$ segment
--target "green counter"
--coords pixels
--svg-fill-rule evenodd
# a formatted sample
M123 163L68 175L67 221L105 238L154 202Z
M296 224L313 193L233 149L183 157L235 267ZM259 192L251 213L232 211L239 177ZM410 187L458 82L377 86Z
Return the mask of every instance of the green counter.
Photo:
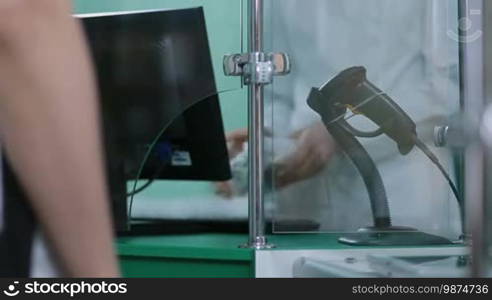
M193 234L139 237L127 237L118 239L117 247L123 272L125 277L160 277L213 278L236 277L243 278L254 277L254 251L250 249L243 249L238 246L247 242L249 236L245 234L217 234L205 233L203 234ZM268 238L278 247L275 249L298 249L302 248L317 249L341 249L349 247L337 243L338 236L333 234L303 234L301 235L276 235Z
M244 234L229 234L203 233L201 234L190 234L142 237L127 237L118 239L117 248L123 272L125 277L168 278L251 278L255 276L254 250L238 248L248 240L248 236ZM269 237L269 241L277 246L273 251L283 250L352 249L372 249L376 247L354 247L341 244L337 242L339 234L297 234L295 235L274 235ZM459 245L448 245L440 247L458 247ZM414 248L406 246L390 248Z
M128 237L118 239L117 247L123 273L125 277L196 278L247 278L254 277L254 251L237 247L247 241L247 235L235 234L189 234L187 235L175 235L144 237Z

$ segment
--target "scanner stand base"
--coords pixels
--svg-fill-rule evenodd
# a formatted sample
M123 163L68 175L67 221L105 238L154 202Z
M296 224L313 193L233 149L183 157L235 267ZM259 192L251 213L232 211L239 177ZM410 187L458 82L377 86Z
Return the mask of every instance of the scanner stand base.
M338 242L344 244L354 246L415 246L438 245L447 245L454 244L453 242L446 238L422 232L412 228L406 227L391 226L383 228L370 227L359 229L358 232L345 234L345 235L339 238Z

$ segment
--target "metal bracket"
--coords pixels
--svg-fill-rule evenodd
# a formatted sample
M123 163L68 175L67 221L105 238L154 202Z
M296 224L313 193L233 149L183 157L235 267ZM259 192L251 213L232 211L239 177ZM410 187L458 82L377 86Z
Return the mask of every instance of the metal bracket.
M257 52L254 53L226 55L224 58L224 72L226 76L243 76L244 84L247 85L254 84L265 85L272 84L274 76L283 76L289 74L291 69L290 59L288 55L283 53L265 53Z
M465 149L470 145L481 141L480 132L480 123L473 122L467 118L461 117L457 118L455 117L450 120L449 124L442 126L436 126L434 129L434 143L436 147L445 147L459 149Z
M267 243L267 241L265 237L257 237L254 242L255 243L249 244L244 244L239 246L240 249L249 249L262 250L275 249L276 247L275 245Z

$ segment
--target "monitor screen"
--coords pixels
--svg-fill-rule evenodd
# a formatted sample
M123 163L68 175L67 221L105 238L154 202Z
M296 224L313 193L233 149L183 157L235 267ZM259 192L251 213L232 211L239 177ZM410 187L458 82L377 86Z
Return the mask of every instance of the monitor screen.
M121 218L125 212L121 206L126 206L126 181L135 179L146 156L150 152L139 179L167 179L221 181L230 179L231 175L222 119L218 98L204 16L202 8L190 9L85 15L78 16L82 20L96 67L98 78L108 171L112 197Z
M150 145L159 138L152 154L144 170L143 178L152 176L152 172L160 162L169 162L158 177L164 179L220 180L230 179L229 166L222 122L203 12L201 8L190 9L82 16L98 73L103 119L107 143L121 151L114 154L125 160L125 172L129 180L134 178Z

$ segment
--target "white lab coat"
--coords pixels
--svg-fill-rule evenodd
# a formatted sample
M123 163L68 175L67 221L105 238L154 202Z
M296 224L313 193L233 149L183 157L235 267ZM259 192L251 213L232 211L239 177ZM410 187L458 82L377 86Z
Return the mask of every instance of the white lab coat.
M289 53L292 60L292 72L289 76L277 78L268 95L272 95L270 105L267 111L267 122L278 139L283 139L291 133L309 126L320 119L307 105L306 100L311 87L319 87L344 69L354 66L365 66L368 71L368 79L390 95L413 119L417 124L420 137L432 147L432 133L435 125L444 124L448 117L459 109L458 71L458 44L447 35L447 31L457 24L457 4L454 0L272 0L267 2L266 15L267 43L269 50ZM455 238L460 234L460 224L457 204L445 180L427 158L416 149L406 157L400 155L394 142L385 136L361 141L377 164L386 187L394 224L414 227L429 232ZM362 181L355 168L343 155L338 155L320 175L273 194L276 218L307 219L318 221L323 231L349 231L372 224L368 196ZM446 168L452 172L453 166L448 151L433 148L439 155ZM356 127L367 130L370 125L360 116L349 121ZM280 145L273 149L278 154L284 151Z

